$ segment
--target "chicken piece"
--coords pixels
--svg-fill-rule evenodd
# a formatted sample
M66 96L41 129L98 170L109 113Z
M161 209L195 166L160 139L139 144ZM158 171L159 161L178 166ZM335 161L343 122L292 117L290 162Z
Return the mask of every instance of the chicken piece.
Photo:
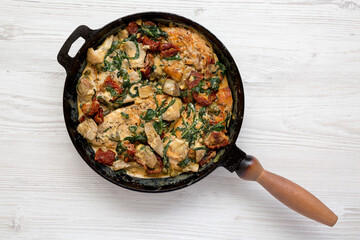
M135 159L138 163L144 166L145 165L153 169L155 168L157 161L156 155L153 153L150 147L142 144L139 144L136 148Z
M154 91L152 85L145 85L147 86L143 86L139 88L139 97L141 98L145 98L152 97L154 95Z
M154 100L150 98L138 102L138 104L134 104L127 107L119 108L104 117L104 122L98 126L98 132L96 137L91 143L95 146L103 146L112 147L117 143L110 139L120 140L122 141L127 137L133 136L129 128L131 126L140 126L142 119L139 117L142 112L148 109L155 109L156 107ZM129 116L127 118L123 116Z
M188 153L189 150L188 145L185 141L185 140L174 138L176 139L172 140L168 147L166 154L168 156L170 164L171 164L172 168L173 169L178 171L182 169L182 168L178 166L178 163L185 159L187 157Z
M180 90L179 86L174 80L168 79L164 83L162 91L167 94L172 96L176 96L176 97L180 96Z
M163 70L173 79L178 82L179 82L182 80L183 72L185 68L185 66L183 62L179 61L168 61L164 60L163 63Z
M130 60L130 63L131 67L136 68L143 68L144 66L144 61L146 56L146 52L142 44L139 43L138 45L139 51L139 57L136 59L134 59ZM130 41L126 41L124 44L124 48L127 55L128 56L132 58L133 57L135 57L137 50L137 48L134 42Z
M162 157L163 157L164 145L160 137L155 130L152 123L149 122L144 124L145 131L148 141L148 143L155 151L157 153Z
M196 152L195 156L196 154L196 162L200 162L202 158L206 155L206 150L204 149L199 149L194 152ZM198 148L204 147L204 145L200 144L199 141L196 141L195 145L194 146L195 149Z
M174 104L170 106L162 116L164 120L169 121L173 121L179 119L180 115L180 110L182 106L182 102L179 98L175 98L175 100Z
M197 163L190 163L190 164L181 170L184 172L198 172L199 168L199 164Z
M122 160L117 160L119 161L115 161L112 166L112 168L114 171L118 171L118 170L127 168L131 166L131 165L127 163Z
M207 135L207 136L204 141L204 144L210 149L219 149L225 146L229 145L229 137L224 134L226 133L222 132L214 131Z
M128 72L129 76L129 79L131 83L138 82L140 80L140 76L138 72L133 70L129 70Z
M94 94L95 85L93 81L91 81L89 77L85 76L80 79L77 87L77 91L80 103L86 102L91 100L91 99Z
M96 137L97 133L98 127L94 120L90 118L87 118L87 119L78 125L77 130L82 136L90 141L94 139Z
M207 65L213 54L213 49L209 46L211 46L200 34L196 33L192 30L179 27L164 27L166 28L161 28L169 34L168 40L180 48L179 54L181 58L181 62L183 62L187 65L192 65L199 71L206 68ZM185 71L183 68L181 72Z
M137 97L132 97L131 95L127 94L123 100L123 103L127 103L134 102L136 98ZM130 87L130 93L134 95L135 95L137 90L135 88L140 86L139 82L138 84L135 84Z
M121 31L119 31L118 35L117 35L120 41L125 40L123 39L128 38L129 34L127 30L128 29L124 29Z
M163 65L163 64L158 56L154 58L154 64L156 68L155 68L154 72L157 76L161 76L163 74L163 70L161 65Z
M89 48L87 54L87 62L91 64L97 64L102 63L107 52L110 48L112 44L114 36L112 35L111 34L103 43L103 44L98 47L97 50L92 49L94 48Z

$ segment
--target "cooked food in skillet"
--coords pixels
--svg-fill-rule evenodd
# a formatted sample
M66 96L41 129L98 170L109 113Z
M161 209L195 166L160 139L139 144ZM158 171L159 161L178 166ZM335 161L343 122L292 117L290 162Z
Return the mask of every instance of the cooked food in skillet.
M210 44L198 32L183 26L176 26L172 24L165 26L148 21L138 21L129 23L127 27L106 38L97 49L89 48L87 54L87 64L77 84L79 122L77 130L91 145L95 152L95 161L108 166L114 171L125 172L130 175L143 178L175 176L183 172L196 172L205 165L216 160L216 152L230 143L227 134L227 126L232 113L232 95L227 82L225 66L219 61Z

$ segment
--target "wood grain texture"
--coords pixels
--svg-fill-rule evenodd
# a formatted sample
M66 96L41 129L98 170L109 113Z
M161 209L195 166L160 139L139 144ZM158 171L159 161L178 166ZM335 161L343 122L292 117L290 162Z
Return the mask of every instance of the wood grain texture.
M2 0L0 6L0 66L1 82L0 121L1 125L0 144L1 157L0 180L0 239L224 239L359 239L360 235L360 20L360 1L325 0L245 1L223 0L167 1L157 0L149 1L129 0L118 1L46 1ZM237 143L244 151L257 157L265 168L294 181L314 194L340 217L334 228L325 227L292 212L254 183L243 181L221 168L199 183L179 191L161 194L149 194L127 191L107 182L86 166L72 145L66 131L62 114L62 94L66 71L55 61L58 51L67 37L77 26L84 24L94 29L127 14L149 10L173 12L195 20L217 35L229 49L237 63L243 78L246 96L246 111L243 127Z

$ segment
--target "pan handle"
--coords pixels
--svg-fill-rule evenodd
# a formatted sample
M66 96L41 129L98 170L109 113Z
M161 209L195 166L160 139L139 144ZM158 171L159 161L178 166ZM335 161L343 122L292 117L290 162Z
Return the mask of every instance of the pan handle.
M334 226L338 219L338 217L326 206L317 198L305 189L291 181L283 177L279 176L264 169L260 163L254 156L247 155L234 162L236 164L228 164L223 166L232 172L235 171L239 177L245 180L256 181L261 185L271 194L281 202L293 210L309 218L331 227ZM235 156L240 156L244 154L236 145L233 150L234 154L229 154Z
M92 36L95 31L84 25L81 25L74 30L65 42L61 48L58 54L57 59L60 64L64 67L67 72L72 65L73 67L74 62L74 58L70 57L68 54L69 50L74 42L80 37L84 38L85 42L86 41Z

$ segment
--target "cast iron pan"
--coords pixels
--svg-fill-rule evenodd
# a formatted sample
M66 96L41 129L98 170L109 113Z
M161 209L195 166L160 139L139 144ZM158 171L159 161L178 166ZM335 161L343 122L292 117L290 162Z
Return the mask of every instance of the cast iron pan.
M190 185L200 180L212 172L216 167L223 166L231 172L235 172L243 179L257 181L274 196L290 208L308 217L327 225L332 226L337 222L337 216L312 194L289 180L264 170L256 158L247 155L234 144L239 134L244 114L244 95L243 86L239 71L233 58L227 49L218 38L205 28L192 20L171 13L157 12L145 12L131 15L118 19L97 30L93 30L83 24L75 29L65 42L59 52L57 58L58 62L65 68L67 74L65 84L63 98L63 108L66 127L70 137L75 147L84 160L93 170L106 179L115 184L128 189L144 192L166 192L179 189ZM102 43L106 37L127 26L129 22L139 19L149 20L166 24L172 22L190 27L202 34L212 44L219 60L226 65L228 81L234 101L233 112L234 117L230 122L229 133L230 145L219 151L217 161L206 166L196 173L185 173L173 178L147 179L136 178L125 174L117 174L105 166L94 161L94 152L87 142L76 130L79 123L78 119L76 85L79 78L86 65L87 48L96 47ZM70 47L80 36L86 41L73 58L68 55Z

